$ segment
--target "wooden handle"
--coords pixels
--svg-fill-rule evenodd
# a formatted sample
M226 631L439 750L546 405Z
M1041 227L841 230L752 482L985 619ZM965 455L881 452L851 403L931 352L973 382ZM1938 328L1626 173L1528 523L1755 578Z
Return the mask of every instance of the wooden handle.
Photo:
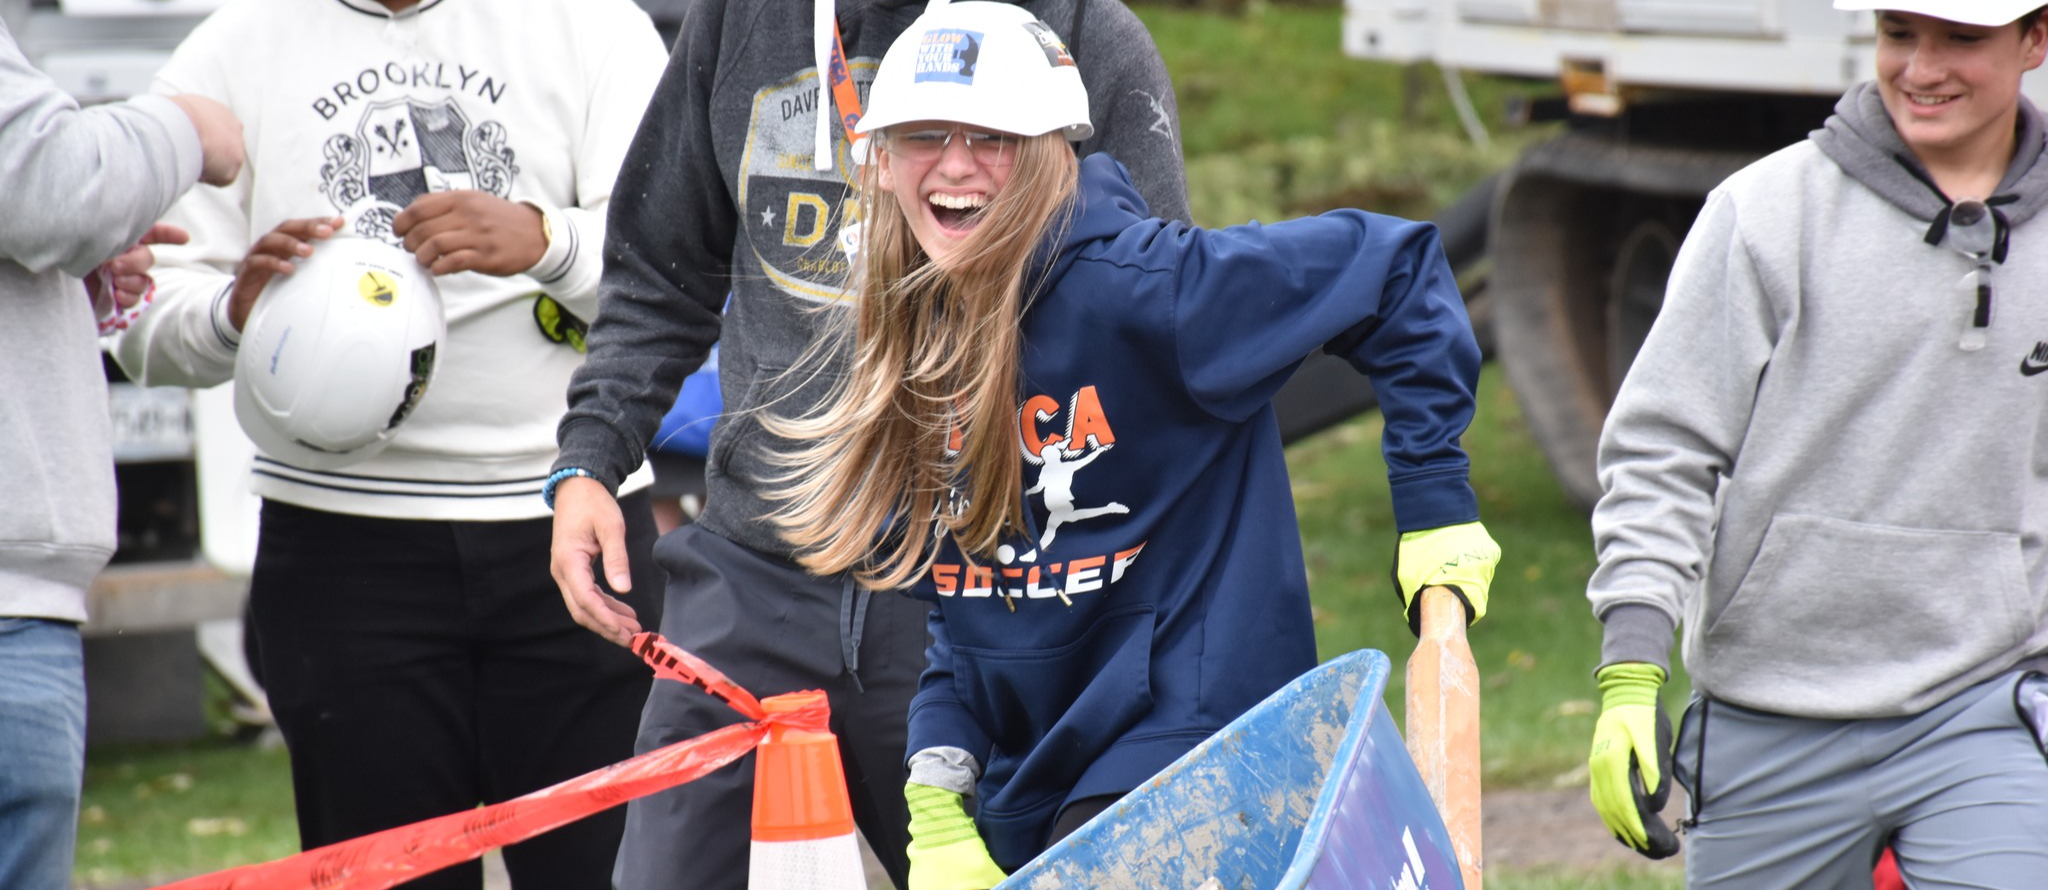
M1420 639L1406 666L1407 711L1406 743L1428 791L1442 817L1454 846L1466 890L1481 890L1483 875L1481 836L1481 788L1479 676L1465 635L1466 613L1459 596L1442 587L1429 587L1420 593Z

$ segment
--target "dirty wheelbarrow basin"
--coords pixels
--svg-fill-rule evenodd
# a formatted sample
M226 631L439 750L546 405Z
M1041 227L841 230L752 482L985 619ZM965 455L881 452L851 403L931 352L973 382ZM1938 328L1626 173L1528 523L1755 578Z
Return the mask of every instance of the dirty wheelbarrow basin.
M1463 887L1449 835L1382 700L1391 665L1383 652L1362 650L1336 658L1297 678L1004 881L998 890L1208 890L1459 890Z

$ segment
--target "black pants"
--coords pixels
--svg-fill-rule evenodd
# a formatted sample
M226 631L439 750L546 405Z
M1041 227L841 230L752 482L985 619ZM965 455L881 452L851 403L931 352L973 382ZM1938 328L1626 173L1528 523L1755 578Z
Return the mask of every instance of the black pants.
M464 522L391 520L338 514L266 500L250 594L267 692L289 750L302 844L310 848L518 796L627 758L652 674L634 655L573 623L548 572L551 520ZM537 890L605 890L625 817L615 808L506 849L506 863L515 887ZM649 555L654 536L647 495L622 498L635 574L631 604L645 620L654 620L664 579ZM481 865L473 860L401 885L410 890L474 890L482 885Z
M826 690L858 826L898 887L907 887L908 816L903 796L907 709L924 665L928 604L894 593L873 594L863 614L840 580L815 578L796 565L753 551L692 524L661 537L656 555L671 577L662 633L671 641L701 657L758 697L805 689ZM618 890L743 890L747 886L754 763L752 756L697 780L629 803L627 826L617 869ZM645 752L744 720L737 712L693 687L660 681L648 697L636 749ZM845 650L858 637L853 659Z

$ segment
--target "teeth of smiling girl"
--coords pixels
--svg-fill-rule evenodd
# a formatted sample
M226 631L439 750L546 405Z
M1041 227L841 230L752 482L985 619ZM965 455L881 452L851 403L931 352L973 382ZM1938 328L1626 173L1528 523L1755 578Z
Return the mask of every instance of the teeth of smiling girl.
M1919 94L1909 94L1909 98L1914 104L1921 105L1937 105L1946 103L1956 98L1952 96L1939 96Z
M941 207L959 210L977 208L986 206L988 202L988 196L979 194L969 195L956 195L935 193L930 196L930 202Z

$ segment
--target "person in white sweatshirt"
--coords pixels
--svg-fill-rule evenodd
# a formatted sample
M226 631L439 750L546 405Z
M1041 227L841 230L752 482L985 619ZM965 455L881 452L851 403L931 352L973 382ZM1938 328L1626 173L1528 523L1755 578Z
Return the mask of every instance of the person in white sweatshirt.
M156 303L118 339L116 357L134 380L150 385L212 386L231 379L242 330L270 283L333 237L368 237L403 246L437 277L448 327L432 382L389 446L364 462L329 471L294 464L289 455L258 453L252 486L264 501L250 595L262 677L291 755L301 840L309 848L520 795L629 757L651 674L630 653L582 631L562 610L548 571L550 519L539 492L557 455L553 435L571 373L582 363L581 320L594 316L607 208L622 158L667 58L650 20L627 0L235 0L202 22L158 75L157 89L215 96L247 121L251 169L229 188L194 191L170 216L193 233L189 246L163 250ZM507 869L518 888L605 888L624 819L615 809L506 850ZM649 554L655 536L642 473L621 485L637 567L631 600L658 611L662 579ZM406 884L410 888L478 888L481 868L472 862Z
M235 177L244 159L240 123L225 107L199 96L141 97L85 110L26 60L4 22L0 22L0 251L0 377L10 392L0 396L0 457L15 475L0 510L0 765L0 886L14 890L64 890L70 886L84 761L85 695L80 623L87 619L87 587L114 551L116 497L107 391L96 333L94 297L81 277L119 278L128 304L146 288L151 250L143 242L180 240L183 231L153 223L196 181L224 184ZM102 289L112 310L111 287Z
M1672 773L1689 791L1689 887L1804 888L1871 886L1871 868L1888 844L1912 887L2033 887L2048 873L2048 760L2043 750L2048 642L2048 327L2048 231L2038 219L2048 200L2043 115L2020 95L2021 78L2048 54L2048 27L2036 0L1835 0L1836 9L1876 10L1877 79L1846 94L1822 130L1734 175L1709 196L1676 261L1661 314L1616 399L1598 453L1605 492L1592 518L1599 561L1588 594L1606 630L1598 679L1604 698L1590 758L1593 802L1618 839L1651 855L1675 853L1678 841L1655 814ZM1658 700L1676 627L1695 692L1672 749Z

